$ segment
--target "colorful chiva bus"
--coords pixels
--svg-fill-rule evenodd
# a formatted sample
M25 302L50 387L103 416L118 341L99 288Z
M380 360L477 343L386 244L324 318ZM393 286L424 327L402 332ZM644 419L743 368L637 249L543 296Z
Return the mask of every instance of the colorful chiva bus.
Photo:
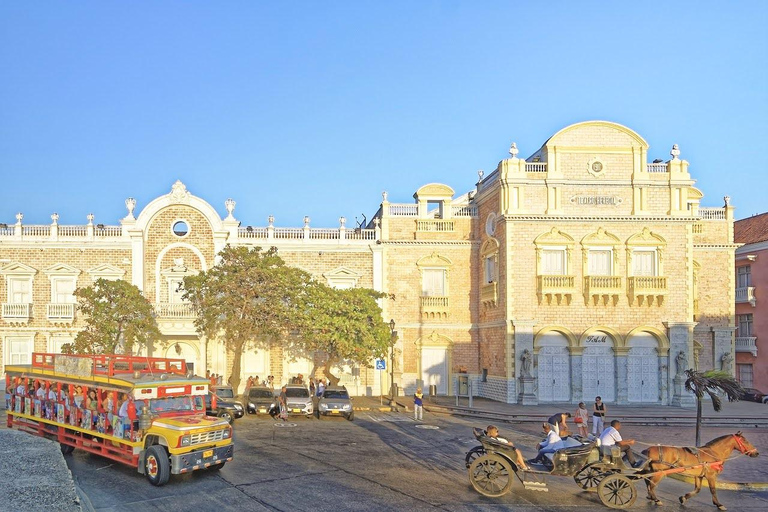
M135 467L155 486L166 484L171 474L181 474L200 469L218 470L233 458L232 428L225 420L206 416L205 397L208 393L208 381L188 372L185 361L178 359L152 358L117 355L73 355L33 353L31 365L6 365L7 426L57 441L64 454L80 449Z

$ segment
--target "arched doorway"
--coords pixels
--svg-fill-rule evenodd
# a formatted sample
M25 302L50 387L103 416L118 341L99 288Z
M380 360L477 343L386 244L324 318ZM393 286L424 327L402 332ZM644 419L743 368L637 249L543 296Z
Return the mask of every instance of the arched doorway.
M658 341L653 334L646 332L641 332L631 336L627 344L630 348L627 363L627 398L630 403L656 403L660 402L659 391L659 384L661 372L659 366L659 360Z
M582 338L581 344L584 348L582 358L582 378L583 400L591 400L600 395L604 402L614 402L616 397L615 363L614 352L614 338L609 334L602 331L595 331Z
M537 373L538 389L538 401L543 402L569 402L571 398L570 357L568 346L568 340L562 333L551 331L537 337L538 355Z
M168 345L164 357L174 359L183 359L186 363L189 371L193 371L196 375L200 375L201 370L204 373L201 362L199 359L200 355L196 346L186 341L177 341Z

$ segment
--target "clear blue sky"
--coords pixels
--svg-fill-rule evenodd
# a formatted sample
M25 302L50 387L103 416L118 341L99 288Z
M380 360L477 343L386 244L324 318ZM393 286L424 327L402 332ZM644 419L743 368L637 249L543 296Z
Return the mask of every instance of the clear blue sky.
M765 187L768 176L768 1L610 2L584 1L514 2L468 1L184 2L3 2L0 8L0 222L13 224L17 210L25 213L24 223L50 223L50 213L58 211L61 224L83 224L91 211L99 223L114 224L125 215L124 198L136 197L138 211L179 179L224 215L223 201L230 196L237 201L236 217L246 225L263 226L271 213L279 226L299 226L307 214L315 227L337 227L339 218L375 214L384 189L392 202L412 202L412 195L423 183L443 182L463 194L475 185L478 169L493 170L514 140L526 158L561 127L595 118L621 123L637 131L652 145L648 157L668 159L670 146L677 142L704 194L703 206L722 206L722 196L729 194L740 218L768 210Z

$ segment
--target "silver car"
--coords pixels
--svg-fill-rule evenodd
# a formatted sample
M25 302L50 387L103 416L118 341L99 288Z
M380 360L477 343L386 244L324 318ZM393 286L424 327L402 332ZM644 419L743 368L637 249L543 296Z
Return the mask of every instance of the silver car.
M354 413L350 397L345 387L330 387L325 389L318 402L318 418L325 416L342 416L351 422L354 418Z
M314 411L313 405L313 401L308 389L302 385L286 385L287 411L288 415L304 415L308 417L312 416Z

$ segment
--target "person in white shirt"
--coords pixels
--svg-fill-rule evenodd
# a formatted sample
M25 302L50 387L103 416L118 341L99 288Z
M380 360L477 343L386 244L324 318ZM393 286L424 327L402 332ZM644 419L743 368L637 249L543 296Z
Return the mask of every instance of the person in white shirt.
M630 447L635 444L635 440L624 440L620 434L621 424L619 420L613 420L609 427L605 428L600 436L600 440L601 446L619 446L626 459L633 466L637 465L633 453Z
M550 461L545 455L548 453L553 453L563 446L562 440L549 423L544 423L542 427L547 438L541 443L537 445L538 453L536 457L528 461L530 463L544 463L548 464Z
M48 400L54 402L58 401L58 395L56 391L53 387L49 387L48 392L48 397L47 395Z
M42 400L40 401L45 400L46 393L44 387L41 383L40 385L36 391L35 395L37 399Z

